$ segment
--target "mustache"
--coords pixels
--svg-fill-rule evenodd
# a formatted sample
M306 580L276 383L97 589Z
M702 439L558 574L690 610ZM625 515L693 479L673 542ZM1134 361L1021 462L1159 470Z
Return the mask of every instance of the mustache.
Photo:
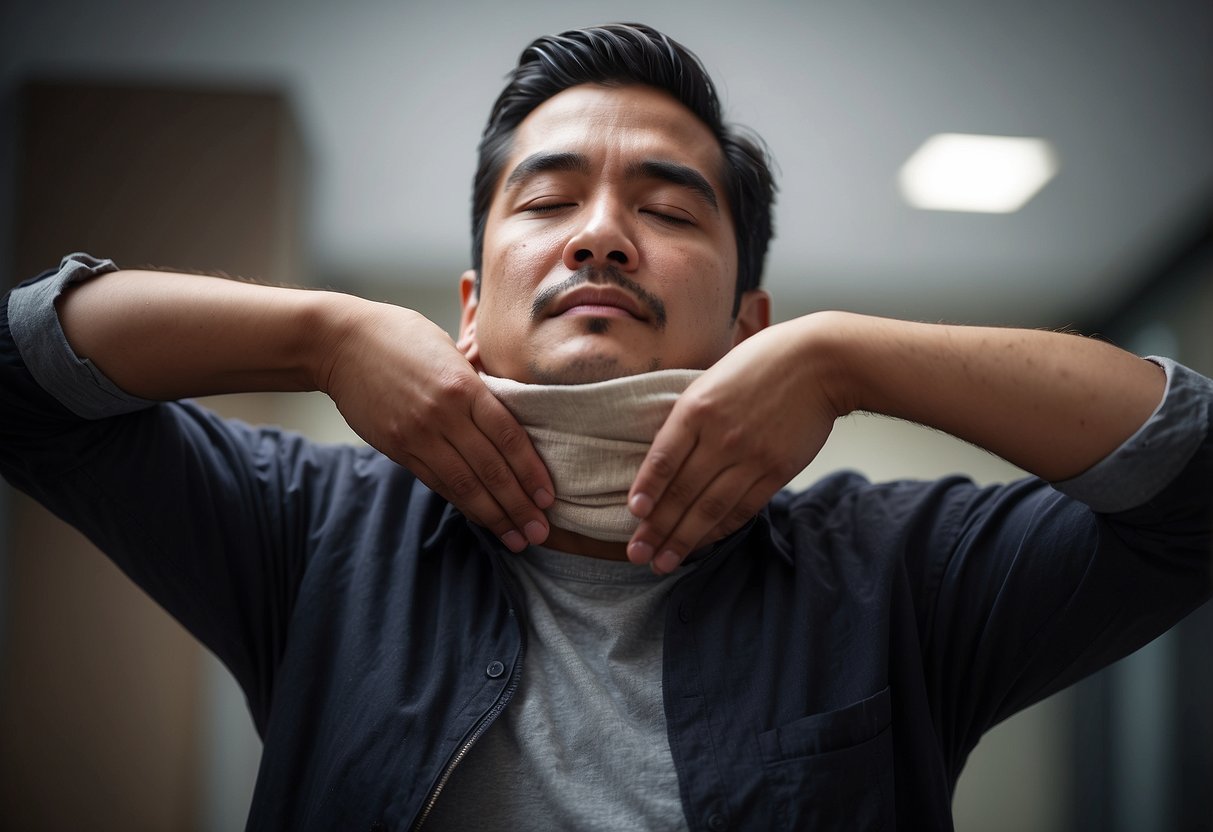
M637 299L648 312L651 320L657 329L664 329L667 321L665 305L660 299L646 290L639 284L625 275L616 267L609 265L605 267L583 266L567 279L540 292L534 299L531 310L532 320L539 320L544 316L548 308L563 294L582 284L613 285L623 289Z

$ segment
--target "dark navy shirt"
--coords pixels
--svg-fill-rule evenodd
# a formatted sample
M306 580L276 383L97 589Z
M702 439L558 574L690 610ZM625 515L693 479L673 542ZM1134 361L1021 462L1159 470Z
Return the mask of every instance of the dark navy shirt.
M1036 479L982 488L963 478L876 484L843 472L798 493L782 492L747 527L714 546L671 592L664 636L663 701L682 803L690 829L949 829L951 793L968 753L991 725L1148 642L1208 597L1213 497L1212 382L1165 360L1169 383L1163 405L1123 447L1078 479L1054 486ZM370 448L322 445L280 430L226 421L188 402L155 404L129 397L70 351L55 318L53 300L67 283L114 267L79 255L14 292L0 307L0 472L82 531L227 665L244 689L264 751L249 821L251 830L407 829L416 823L445 772L511 700L525 649L519 599L501 560L510 553L404 470Z

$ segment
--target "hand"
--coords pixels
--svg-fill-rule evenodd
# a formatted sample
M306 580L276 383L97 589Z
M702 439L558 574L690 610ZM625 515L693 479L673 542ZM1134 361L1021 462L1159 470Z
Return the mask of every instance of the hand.
M671 573L690 552L741 527L814 458L824 444L840 411L833 404L805 336L807 318L764 329L738 345L692 384L678 400L650 448L629 493L629 509L643 520L626 547L630 561L650 564L656 573Z
M552 505L554 490L551 478L524 429L492 394L446 332L415 311L389 305L358 302L356 310L346 316L320 370L319 387L329 394L351 427L372 446L406 468L475 522L490 529L511 551L520 552L528 543L537 544L546 540L550 527L541 509Z

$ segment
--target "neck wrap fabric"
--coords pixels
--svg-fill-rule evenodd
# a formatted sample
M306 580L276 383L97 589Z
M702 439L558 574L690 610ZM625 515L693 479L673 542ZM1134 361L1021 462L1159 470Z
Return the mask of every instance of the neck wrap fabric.
M704 371L698 370L664 370L587 384L569 385L534 385L481 374L485 383L527 431L536 450L548 468L556 490L555 503L545 511L552 525L597 539L621 542L628 540L640 522L627 508L627 495L647 451L680 394Z

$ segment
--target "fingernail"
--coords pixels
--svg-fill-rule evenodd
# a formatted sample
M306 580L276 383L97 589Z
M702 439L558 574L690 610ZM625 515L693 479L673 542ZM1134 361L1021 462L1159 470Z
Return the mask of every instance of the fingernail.
M540 488L533 494L533 499L537 507L541 509L545 509L552 505L554 501L554 496L544 488Z
M543 542L546 538L547 531L545 527L537 521L531 521L526 524L524 529L527 541L532 544L536 545Z
M669 573L678 567L680 560L677 554L667 549L657 556L655 563L658 569L664 573Z
M502 542L513 552L517 553L526 548L527 543L521 534L515 530L511 530L502 536Z
M628 548L629 559L634 563L642 565L651 562L653 555L653 549L651 545L641 541L637 541L630 544Z
M638 493L631 498L629 502L629 509L633 515L643 519L649 515L653 508L653 502L648 496L642 493Z

